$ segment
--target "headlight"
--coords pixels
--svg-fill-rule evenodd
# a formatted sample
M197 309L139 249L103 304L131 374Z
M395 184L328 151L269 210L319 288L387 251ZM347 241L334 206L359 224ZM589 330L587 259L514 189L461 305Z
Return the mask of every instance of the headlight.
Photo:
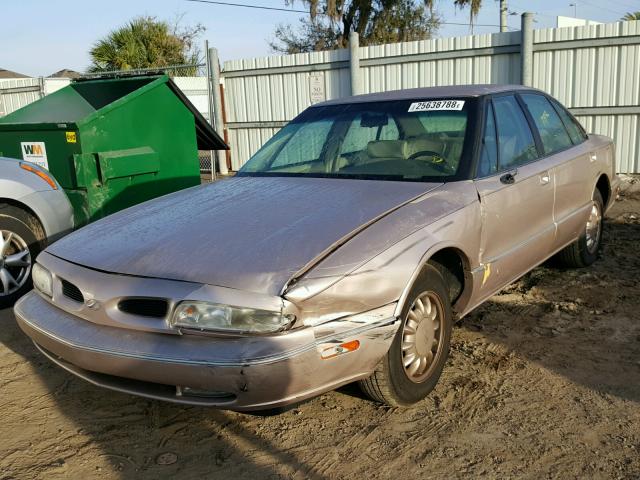
M50 297L52 296L52 276L50 272L45 268L39 264L35 263L32 270L32 274L33 284L36 289L42 293Z
M170 322L171 326L205 330L239 333L272 333L286 330L293 322L296 316L290 315L283 315L279 312L231 307L230 306L198 301L188 301L179 303L174 312Z

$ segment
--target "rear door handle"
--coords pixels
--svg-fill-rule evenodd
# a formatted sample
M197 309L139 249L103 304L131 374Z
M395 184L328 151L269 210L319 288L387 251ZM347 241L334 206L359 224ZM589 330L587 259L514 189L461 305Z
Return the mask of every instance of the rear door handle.
M594 163L597 159L597 155L595 154L590 154L590 162Z
M550 181L550 177L549 172L544 172L539 176L540 182L543 185L545 185L549 183Z

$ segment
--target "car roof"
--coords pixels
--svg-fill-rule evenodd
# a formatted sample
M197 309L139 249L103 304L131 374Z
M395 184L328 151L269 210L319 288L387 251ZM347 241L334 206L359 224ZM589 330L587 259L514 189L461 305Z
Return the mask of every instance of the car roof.
M314 107L321 106L356 103L407 100L425 98L468 97L475 97L518 90L536 90L531 88L520 85L474 84L476 85L461 85L407 89L368 94L346 97L327 101L313 105Z

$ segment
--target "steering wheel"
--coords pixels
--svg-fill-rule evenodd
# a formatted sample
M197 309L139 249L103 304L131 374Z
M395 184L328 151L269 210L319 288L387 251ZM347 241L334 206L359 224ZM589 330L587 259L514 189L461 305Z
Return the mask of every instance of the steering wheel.
M429 156L433 159L438 159L441 161L431 161L430 164L432 166L443 173L455 173L450 165L447 164L441 154L437 152L429 150L423 150L415 153L409 156L409 160L414 160L421 157Z
M435 158L442 158L441 154L437 152L429 150L423 150L415 153L409 156L409 160L413 160L420 157L429 156ZM439 162L432 162L435 163L441 163Z

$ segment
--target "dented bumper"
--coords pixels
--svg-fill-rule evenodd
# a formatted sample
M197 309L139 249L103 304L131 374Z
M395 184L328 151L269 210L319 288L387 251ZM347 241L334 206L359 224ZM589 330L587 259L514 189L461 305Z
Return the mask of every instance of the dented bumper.
M48 302L35 292L30 292L17 303L14 310L19 325L47 357L70 372L99 386L151 398L189 404L205 405L234 410L255 410L272 408L297 402L369 375L388 350L399 322L390 313L396 305L390 305L371 313L362 314L273 336L225 337L206 335L181 335L132 330L92 323L62 310ZM348 342L357 348L348 351L337 346Z

